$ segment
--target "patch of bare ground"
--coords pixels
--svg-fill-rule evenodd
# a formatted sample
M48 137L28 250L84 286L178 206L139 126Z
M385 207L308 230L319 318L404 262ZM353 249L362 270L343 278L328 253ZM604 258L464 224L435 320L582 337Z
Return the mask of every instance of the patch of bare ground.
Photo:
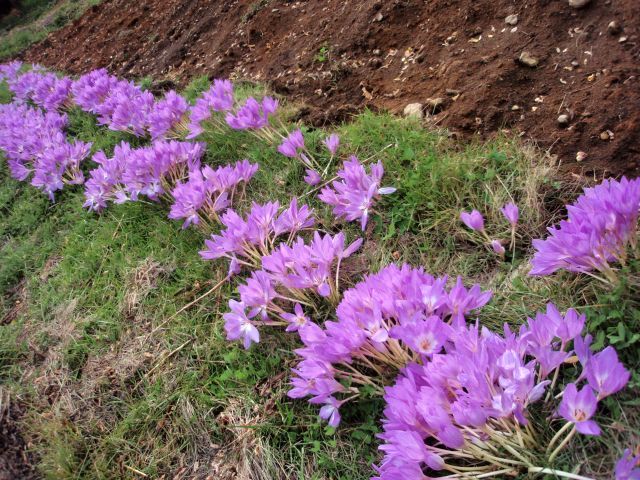
M0 480L33 480L41 478L35 470L36 459L34 455L31 451L21 432L20 421L23 412L19 405L11 402L8 393L4 391L0 387Z

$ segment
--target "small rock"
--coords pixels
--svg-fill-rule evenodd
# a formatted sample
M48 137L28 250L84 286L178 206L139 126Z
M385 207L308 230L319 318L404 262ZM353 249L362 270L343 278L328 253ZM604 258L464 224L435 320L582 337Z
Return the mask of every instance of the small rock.
M382 50L375 48L372 52L372 54L376 56L380 56L382 52L380 51Z
M509 25L515 26L518 22L518 15L514 14L510 15L508 15L505 19L505 23Z
M375 15L374 20L376 22L381 22L384 18L383 14L380 12L379 12Z
M571 62L571 65L575 68L579 67L580 65L581 64L577 61L575 60Z
M611 21L608 25L607 28L608 32L612 35L615 35L621 32L622 30L619 24L615 21Z
M582 8L589 4L591 0L569 0L568 2L571 7L578 9Z
M576 155L576 160L577 162L581 162L587 157L587 153L583 151L578 151Z
M523 51L520 55L518 59L518 61L522 64L531 68L535 68L539 63L539 60L531 55L528 51Z
M412 118L422 119L424 115L423 111L424 107L422 103L412 103L407 105L404 109L403 113L405 117Z
M611 140L614 138L614 133L609 130L607 130L600 133L600 139L604 141Z
M425 101L429 111L429 113L435 113L440 111L444 109L446 103L446 99L441 97L435 97L433 98L429 98Z
M566 126L569 122L569 116L565 114L561 114L557 119L558 124L562 126Z
M520 106L518 105L513 105L511 108L512 111L516 111L520 110Z
M620 42L618 43L623 43L627 41L628 38L625 36L621 36L623 37L620 37L618 41Z

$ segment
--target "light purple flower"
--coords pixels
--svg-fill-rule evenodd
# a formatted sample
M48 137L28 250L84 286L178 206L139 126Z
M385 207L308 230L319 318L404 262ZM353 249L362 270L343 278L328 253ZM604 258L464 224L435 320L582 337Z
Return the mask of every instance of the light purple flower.
M332 156L335 155L339 147L340 143L340 137L336 134L330 134L323 142L323 143Z
M250 319L251 315L247 316L246 311L246 307L242 302L238 302L234 300L229 300L229 306L231 311L223 315L225 322L225 330L227 333L227 339L230 340L242 339L244 348L248 349L252 343L258 343L260 340L259 332Z
M308 185L313 186L314 186L322 182L322 178L320 175L316 170L310 168L305 170L306 174L303 179Z
M505 254L505 249L500 240L492 240L491 242L491 246L494 252L500 256L503 257Z
M598 394L598 400L617 392L626 386L630 378L630 374L619 360L616 352L614 348L610 346L600 352L592 356L588 362L585 368L586 377L590 385Z
M640 455L633 456L631 451L626 448L622 456L617 462L615 466L615 480L640 480Z
M558 411L559 415L569 422L574 424L578 432L587 435L600 435L600 429L596 422L591 419L596 410L598 402L592 388L586 385L579 391L574 383L571 383L566 386Z
M517 225L519 217L519 211L518 206L513 203L507 203L501 210L502 213L514 228Z
M325 400L325 405L320 408L319 417L327 421L329 426L334 427L334 428L338 426L341 420L341 417L339 412L340 402L333 397L329 397L329 398Z
M470 229L476 231L484 231L484 219L480 212L474 209L470 213L464 212L466 211L461 212L460 217L461 221Z

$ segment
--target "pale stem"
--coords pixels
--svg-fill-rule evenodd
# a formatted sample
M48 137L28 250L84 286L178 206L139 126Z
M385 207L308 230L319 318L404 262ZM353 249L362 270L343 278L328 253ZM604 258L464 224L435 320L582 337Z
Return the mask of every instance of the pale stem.
M549 463L552 463L561 450L566 446L576 433L576 430L575 425L574 427L570 432L554 451L553 451L549 457Z
M567 422L561 428L554 436L549 443L546 452L548 455L551 451L554 445L566 431L567 430L574 424Z
M540 473L554 475L575 480L595 480L592 478L583 476L571 473L553 469L541 467L529 467L528 472L531 473Z

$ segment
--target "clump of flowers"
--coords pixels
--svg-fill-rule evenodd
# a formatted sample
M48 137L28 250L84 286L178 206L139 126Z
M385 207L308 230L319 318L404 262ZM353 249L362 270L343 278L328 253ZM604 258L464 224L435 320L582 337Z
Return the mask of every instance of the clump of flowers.
M187 129L183 124L183 120L188 110L189 106L186 100L181 96L171 89L162 100L158 101L152 106L147 118L149 132L153 140L178 136L181 131Z
M462 211L460 214L460 220L471 230L477 232L482 236L486 246L488 246L498 255L503 259L506 251L503 245L505 241L497 239L492 239L487 233L485 229L485 220L483 216L479 211L474 209L470 212ZM501 208L501 212L510 224L511 228L511 243L510 245L511 249L515 249L516 232L519 216L519 209L515 203L508 203Z
M114 156L109 159L103 152L99 152L92 158L100 167L91 171L85 189L85 207L96 212L104 208L108 201L122 203L129 200L136 201L141 194L154 201L171 191L172 187L190 171L200 169L200 159L204 151L204 145L199 143L168 141L157 141L150 146L133 149L124 141L114 151Z
M258 169L258 164L252 164L247 160L235 163L235 166L228 165L214 169L208 166L190 171L188 180L184 182L178 182L171 194L174 199L169 215L173 219L184 219L183 229L192 224L199 225L208 225L211 220L219 221L218 212L227 208L231 203L236 193L237 188L240 183L246 184L253 176Z
M318 198L328 204L333 206L333 212L336 217L352 221L359 220L363 231L365 230L370 215L376 202L381 196L395 192L395 187L380 187L380 183L384 173L382 163L378 162L370 167L370 175L366 172L365 168L356 157L352 156L349 160L344 162L343 167L337 174L339 179L323 189Z
M612 346L596 354L589 349L590 337L580 337L586 319L571 309L563 316L549 303L546 314L539 314L515 334L505 324L504 335L498 335L478 326L454 325L445 331L430 354L408 364L393 386L385 389L386 406L381 450L386 452L375 479L424 479L424 468L431 472L445 471L458 476L512 476L521 472L554 474L561 477L578 478L565 472L537 466L535 455L543 444L550 464L576 433L599 435L600 429L593 419L599 401L623 388L629 380L629 374L619 361ZM550 441L543 441L530 419L530 410L536 402L552 400L559 369L565 363L572 363L572 355L576 355L583 370L577 381L565 387L553 422L565 422Z
M271 253L279 237L287 233L289 242L300 231L309 228L314 225L313 211L305 205L298 207L297 200L293 199L287 208L281 210L278 202L268 202L264 204L253 203L249 213L244 220L234 209L229 209L219 217L223 228L219 234L213 234L205 243L206 248L200 252L201 257L208 260L226 258L230 260L229 274L237 273L242 265L254 269L261 269L262 257Z
M238 130L256 130L261 129L269 124L269 117L276 112L279 102L271 97L266 96L260 102L253 97L249 97L242 106L238 108L235 112L231 112L227 113L225 118L228 125L232 128Z
M52 201L55 192L63 188L65 184L83 184L84 177L80 169L81 162L89 155L91 144L78 141L68 142L63 130L67 123L67 116L54 112L47 112L24 105L7 104L0 106L0 147L6 155L8 166L13 177L22 181L26 180L33 174L31 183L46 193Z
M314 298L321 297L335 304L339 297L339 275L341 262L353 254L362 244L361 238L347 246L344 233L322 235L315 231L312 240L307 243L300 237L290 245L286 242L281 243L272 253L262 258L262 270L254 271L246 282L238 287L240 301L231 300L229 304L231 311L224 315L227 338L231 340L242 339L245 349L259 340L259 329L265 326L286 326L286 331L298 331L311 323L304 313L302 305L315 310ZM300 221L292 223L290 219L285 219L277 230L290 234L301 229ZM288 310L293 306L293 312ZM290 228L295 224L296 228Z
M24 65L20 60L15 60L8 63L0 64L0 81L4 81L11 82L16 79Z
M95 70L83 75L71 84L71 91L74 103L87 113L98 114L99 108L105 101L113 88L119 83L116 77L109 75L105 68Z
M202 122L215 119L211 117L213 112L228 112L233 108L234 102L233 84L229 80L215 79L212 86L197 99L195 104L190 111L189 132L188 139L194 138L203 132Z
M486 304L491 297L491 292L483 291L476 285L470 289L465 288L460 277L451 289L446 289L447 277L436 278L419 269L408 266L389 265L376 274L367 275L364 280L344 292L343 297L336 310L337 321L326 321L323 327L310 321L298 330L304 347L295 351L302 359L293 370L292 388L288 395L293 398L311 397L309 401L314 404L329 405L336 409L346 402L360 395L359 387L364 385L382 395L385 382L392 380L399 371L411 362L429 358L440 351L455 328L465 324L465 317ZM333 416L335 423L340 416L336 410Z
M148 116L154 105L155 100L152 94L147 91L143 91L137 86L131 82L121 80L112 86L103 102L96 107L96 112L98 116L98 124L105 125L111 130L128 132L137 136L145 136L148 122Z
M626 264L629 249L637 254L637 235L638 217L640 210L640 179L629 180L624 177L620 180L607 179L595 187L587 188L574 204L567 206L568 217L558 225L548 229L550 235L545 239L532 240L536 251L532 261L531 275L549 275L561 269L593 275L593 271L601 272L604 276L603 280L614 284L617 280L613 263Z

